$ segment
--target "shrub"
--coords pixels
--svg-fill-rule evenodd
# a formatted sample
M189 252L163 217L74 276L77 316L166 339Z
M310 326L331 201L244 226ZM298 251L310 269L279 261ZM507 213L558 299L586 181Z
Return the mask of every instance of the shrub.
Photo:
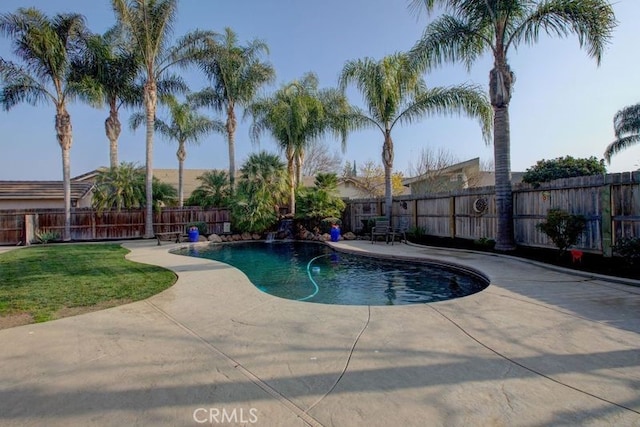
M559 250L561 256L571 246L575 244L586 227L586 220L584 216L571 214L560 209L550 209L547 214L546 221L538 224L536 227L550 238Z
M60 239L60 234L54 231L37 231L35 234L37 241L43 244L46 244L52 241L55 241Z
M569 156L548 160L540 160L533 166L527 169L522 179L523 182L536 185L542 182L546 182L558 179L602 174L606 174L606 168L603 160L599 160L593 156L586 159L574 158Z
M618 254L623 257L626 262L630 265L634 265L636 262L640 261L640 237L629 237L619 239L613 247L613 250Z
M334 217L329 217L321 219L320 228L322 233L330 233L333 224L337 224L340 228L342 226L342 222L341 219Z
M474 240L474 244L483 248L492 249L494 248L495 244L496 243L494 239L486 238L487 237L483 237L478 239Z
M426 229L423 227L417 226L413 226L408 229L407 234L411 236L415 239L419 239L423 237L426 233Z

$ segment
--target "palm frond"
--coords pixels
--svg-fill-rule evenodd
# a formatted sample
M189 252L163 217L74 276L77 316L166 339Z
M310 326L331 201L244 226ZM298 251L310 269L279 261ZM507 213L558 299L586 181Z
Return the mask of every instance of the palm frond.
M635 133L640 133L640 104L634 104L636 105L629 106L617 112L614 117L614 127L615 135L618 139L626 134Z
M213 109L216 111L223 111L225 102L224 94L217 91L212 87L206 87L200 91L188 95L188 99L197 107L208 107Z
M55 96L48 92L46 85L41 82L36 80L23 69L17 65L0 58L0 81L4 84L0 93L0 103L5 111L7 111L19 103L24 102L34 105L54 100Z
M604 158L609 164L612 156L627 148L640 142L640 132L635 134L630 135L617 139L608 145L604 153Z
M142 125L146 123L146 115L143 113L139 112L135 112L130 116L129 121L129 125L132 130L135 130Z
M493 45L486 28L475 26L469 22L450 15L444 15L427 26L421 38L412 48L409 53L411 60L427 69L433 67L439 66L447 62L463 62L469 70L474 61L484 52L485 48Z
M538 41L539 34L541 30L550 35L560 37L565 37L574 33L578 38L580 46L586 48L588 55L596 59L599 65L605 47L611 40L613 30L617 24L612 6L605 0L548 0L541 3L514 32L508 44L522 42L529 44L533 44Z
M491 140L491 133L493 117L493 111L485 92L479 86L469 85L459 85L459 86L431 88L415 98L408 108L403 111L396 120L405 123L410 123L425 116L440 115L464 115L468 117L477 119L480 125L485 142L489 144Z

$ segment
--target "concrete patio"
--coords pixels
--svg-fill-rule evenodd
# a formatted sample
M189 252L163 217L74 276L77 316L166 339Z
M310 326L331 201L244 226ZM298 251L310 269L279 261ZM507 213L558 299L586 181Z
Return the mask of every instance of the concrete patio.
M504 256L364 241L340 242L333 245L339 249L398 257L427 258L460 264L480 270L490 278L492 285L478 294L444 302L403 306L336 306L285 300L259 292L240 271L221 263L167 253L181 244L157 246L156 240L127 242L131 260L164 266L179 274L176 285L148 300L55 321L0 330L0 426L213 425L312 426L640 426L640 282L583 276Z

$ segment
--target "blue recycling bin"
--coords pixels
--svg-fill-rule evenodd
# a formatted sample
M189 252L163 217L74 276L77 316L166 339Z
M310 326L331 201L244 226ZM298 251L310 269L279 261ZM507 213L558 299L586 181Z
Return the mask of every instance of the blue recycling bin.
M332 226L332 228L330 232L330 237L332 242L336 242L339 241L340 235L340 230L339 226L335 225L337 226Z
M198 242L199 240L199 231L196 227L195 229L190 229L188 233L189 241L192 242Z

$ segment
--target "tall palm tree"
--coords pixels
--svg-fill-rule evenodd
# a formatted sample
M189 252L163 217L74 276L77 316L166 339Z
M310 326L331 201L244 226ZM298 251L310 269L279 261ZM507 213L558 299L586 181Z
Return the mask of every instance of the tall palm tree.
M635 105L628 106L616 113L613 121L616 140L609 144L605 151L604 156L609 164L612 156L617 153L639 142L640 142L640 104Z
M295 81L283 87L270 97L259 99L249 109L254 119L251 129L252 136L256 141L264 131L269 131L285 154L289 181L290 203L290 213L295 214L295 191L299 182L303 165L305 148L312 140L330 131L342 138L343 148L345 144L348 125L346 119L350 108L343 94L333 89L318 89L318 81L316 75L308 72L300 81Z
M268 63L261 61L261 56L268 53L268 46L260 40L254 40L243 46L239 45L236 33L231 28L225 28L225 33L219 43L216 39L212 39L212 54L202 58L199 62L202 69L213 86L204 89L193 97L201 106L208 106L219 112L226 112L226 126L229 161L229 173L231 192L235 187L235 135L237 124L236 106L247 108L254 100L260 87L273 81L275 74L273 67Z
M531 45L537 42L542 31L551 36L563 37L575 33L581 47L585 47L588 54L600 63L603 50L610 38L616 23L612 6L605 0L546 0L542 1L524 0L410 0L410 4L417 10L424 8L430 13L436 6L442 6L449 12L428 25L422 37L412 50L413 54L432 65L438 65L447 62L463 62L469 67L486 52L491 52L495 63L489 74L489 84L490 100L494 110L494 150L496 207L498 215L496 249L506 251L515 249L513 218L512 190L510 178L510 138L509 103L511 99L514 76L507 61L510 48L516 49L520 44Z
M378 61L368 58L349 61L345 64L339 78L340 87L344 90L350 83L354 83L363 96L368 112L359 110L354 118L358 126L377 128L383 135L382 159L384 170L385 194L385 215L391 219L392 197L392 182L394 151L394 145L391 133L396 123L410 123L423 117L435 114L464 114L478 119L486 142L490 137L491 109L485 95L476 87L467 85L455 86L447 88L427 88L422 75L424 68L419 62L413 61L406 53L397 53L385 57Z
M174 45L170 45L173 26L176 20L178 0L112 0L113 8L119 23L127 33L130 43L140 57L140 66L144 77L144 93L143 97L146 117L146 177L145 181L146 195L145 237L150 239L154 237L153 222L153 141L158 92L158 81L167 75L170 70L176 66L185 66L202 57L206 40L213 36L211 32L194 31L178 39Z
M40 103L52 103L55 108L55 126L56 136L62 152L64 205L65 217L63 240L70 240L71 209L70 186L70 151L72 144L72 128L71 117L67 109L67 102L73 98L74 92L73 83L69 80L71 60L83 50L82 42L88 36L84 16L77 14L58 14L50 18L35 8L20 8L15 13L0 15L0 33L12 39L15 53L24 66L0 58L0 79L3 85L0 95L0 102L6 111L23 101L35 106Z
M109 142L110 168L118 167L118 139L122 128L119 116L119 109L125 105L142 105L142 87L138 85L136 79L139 74L138 59L135 54L121 39L118 28L114 27L102 35L93 35L89 38L84 55L72 64L73 78L77 81L80 94L87 101L97 107L108 106L109 110L109 115L105 121L105 132Z
M178 149L176 153L179 165L178 172L178 203L179 207L183 207L184 202L183 177L184 162L186 158L186 150L185 146L187 142L199 143L201 138L213 132L224 133L225 127L223 123L217 120L213 120L197 112L192 102L188 101L181 103L172 95L165 95L160 98L162 104L167 106L169 112L170 118L169 122L156 118L155 123L155 130L171 140L175 140L178 144ZM132 129L138 128L145 120L146 116L140 113L131 115L130 122Z

